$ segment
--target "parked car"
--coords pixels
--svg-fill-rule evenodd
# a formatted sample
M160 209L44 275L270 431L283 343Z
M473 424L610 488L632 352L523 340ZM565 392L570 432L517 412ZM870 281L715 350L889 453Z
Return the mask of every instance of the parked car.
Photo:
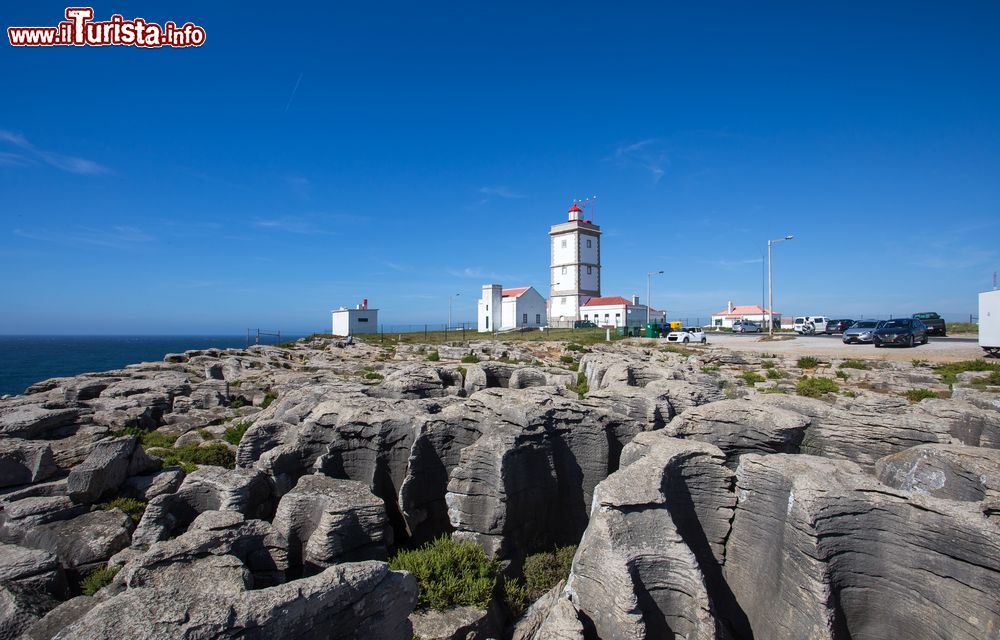
M747 320L738 320L732 324L732 331L735 333L748 333L746 332L756 333L761 331L761 326L754 322Z
M946 325L944 320L935 312L921 312L913 314L912 318L920 320L927 328L928 334L946 336Z
M912 348L916 343L924 344L928 343L927 328L920 319L906 318L884 321L875 331L873 335L873 343L876 348L888 345L903 345Z
M855 321L850 319L837 319L835 320L830 320L826 323L825 332L827 334L843 333L855 323Z
M699 327L689 327L671 331L667 336L668 342L683 342L681 343L698 342L704 344L707 340L703 329Z
M804 317L796 317L793 326L793 330L798 333L809 335L810 334L821 333L825 332L828 319L823 316L806 316Z
M874 320L860 320L843 332L843 343L847 344L856 343L870 343L873 341L874 331L878 328L882 321Z

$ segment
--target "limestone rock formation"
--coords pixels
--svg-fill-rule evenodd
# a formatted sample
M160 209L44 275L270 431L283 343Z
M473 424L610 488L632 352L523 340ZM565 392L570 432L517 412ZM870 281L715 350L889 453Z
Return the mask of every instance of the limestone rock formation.
M135 437L130 436L97 443L85 461L73 468L68 477L68 495L75 501L86 503L93 503L114 493L129 476L138 475L159 469L161 465L159 460L147 456Z
M1000 498L1000 450L960 445L945 445L936 444L917 446L885 457L876 462L875 471L880 481L890 487L955 500L975 502Z

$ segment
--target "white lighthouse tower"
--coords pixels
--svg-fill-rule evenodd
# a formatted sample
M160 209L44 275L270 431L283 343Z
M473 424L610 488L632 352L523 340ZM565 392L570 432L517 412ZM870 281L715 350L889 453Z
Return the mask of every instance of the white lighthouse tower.
M601 280L600 275L600 227L589 220L584 219L584 211L575 201L568 211L568 222L553 225L550 230L551 264L549 322L553 326L580 320L580 309L591 297L600 297Z

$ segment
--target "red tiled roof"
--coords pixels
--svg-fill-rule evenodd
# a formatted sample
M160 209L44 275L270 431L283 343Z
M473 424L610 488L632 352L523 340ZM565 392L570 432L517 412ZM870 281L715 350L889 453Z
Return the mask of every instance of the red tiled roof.
M503 289L502 291L502 297L518 297L527 291L531 287L523 287L519 288Z
M712 314L713 316L730 317L741 317L745 315L767 315L767 310L758 305L734 305L731 310L723 310ZM775 315L782 315L777 311L771 311Z
M597 306L620 305L630 305L631 301L619 296L613 296L609 297L600 297L592 298L585 303L584 306Z

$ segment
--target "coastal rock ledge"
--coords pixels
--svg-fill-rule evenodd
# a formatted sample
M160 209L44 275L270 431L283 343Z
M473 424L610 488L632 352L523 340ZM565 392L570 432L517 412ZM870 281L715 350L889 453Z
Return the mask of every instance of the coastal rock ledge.
M758 639L993 639L1000 637L1000 444L1000 389L969 379L946 386L925 365L873 362L865 370L799 369L795 361L726 352L710 345L665 349L628 341L587 346L525 341L430 345L353 343L315 335L287 345L189 351L122 369L38 382L23 395L0 398L0 639L245 638L410 640L422 632L438 638L515 638L519 640ZM414 575L389 568L393 555L444 536L478 545L502 572L489 605L417 610L419 586ZM513 595L540 552L576 545L572 566L525 598ZM796 395L795 381L828 377L835 392ZM917 384L951 391L917 402L904 395Z

